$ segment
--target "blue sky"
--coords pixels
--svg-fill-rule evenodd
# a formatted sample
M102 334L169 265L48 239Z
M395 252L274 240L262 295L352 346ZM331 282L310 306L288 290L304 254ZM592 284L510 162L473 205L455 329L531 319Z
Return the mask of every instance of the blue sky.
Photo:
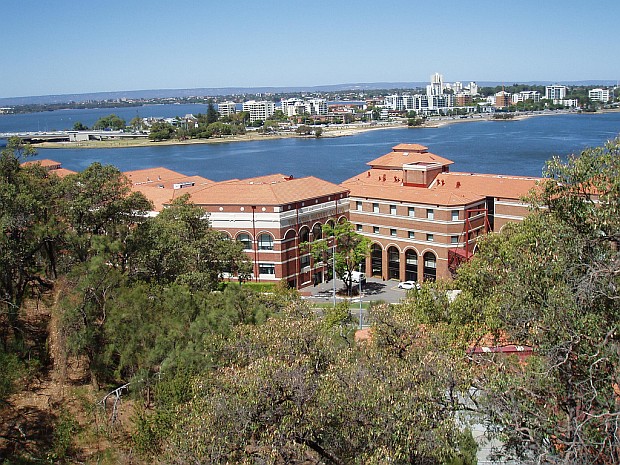
M138 1L2 0L0 4L0 57L0 98L37 95L149 89L211 87L305 86L363 82L398 82L427 81L433 72L443 73L445 81L493 81L510 83L530 81L620 80L620 37L615 24L620 16L620 3L616 0L591 1L551 0L504 2L493 0L446 1L386 0L316 0L312 2L269 0Z

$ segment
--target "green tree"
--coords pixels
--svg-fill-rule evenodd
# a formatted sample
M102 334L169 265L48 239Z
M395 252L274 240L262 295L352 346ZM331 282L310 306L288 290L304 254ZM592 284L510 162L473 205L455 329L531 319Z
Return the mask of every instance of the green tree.
M216 122L218 119L219 115L212 102L211 100L208 104L207 108L206 119L207 124L211 124Z
M144 125L143 119L138 116L136 116L130 120L129 125L131 127L134 132L136 132L143 129Z
M107 238L109 244L119 240L121 246L135 224L143 221L145 212L152 209L150 202L140 193L132 192L129 180L114 166L94 163L84 171L65 177L62 181L63 207L62 216L67 225L65 239L74 259L80 262L86 262L95 252L93 239L98 236ZM122 246L118 251L117 259L114 263L122 265L126 259Z
M121 118L114 114L111 114L100 118L94 123L93 128L95 130L119 130L124 129L126 125L125 121Z
M603 147L588 149L566 161L556 158L547 163L545 174L548 179L529 199L538 209L521 223L508 226L499 234L490 236L479 244L479 250L470 264L459 269L458 285L463 291L458 320L472 342L486 334L494 334L497 340L533 347L533 353L524 364L507 358L483 357L477 383L481 393L478 404L504 443L504 453L527 463L615 463L620 460L616 421L620 413L617 401L620 369L618 332L620 328L619 284L620 194L620 140L616 139Z
M73 130L80 131L84 131L89 129L88 126L83 125L82 123L78 121L79 122L75 122L73 126Z
M357 271L360 264L364 262L369 252L370 247L370 243L369 239L357 233L354 228L353 224L346 220L333 225L330 221L323 226L322 235L322 239L313 242L300 244L300 248L309 250L313 256L316 262L326 262L335 257L335 269L336 273L345 283L348 293L350 293L352 288L353 271ZM333 256L333 248L335 244L336 253Z
M131 246L133 250L131 268L135 274L143 279L160 283L168 283L176 281L186 283L193 289L215 290L224 276L237 275L244 278L250 274L251 264L243 252L243 246L235 241L227 240L221 233L210 228L207 214L203 209L189 202L189 196L183 196L177 199L156 217L140 225L131 241Z
M0 323L6 323L18 340L23 336L20 329L19 313L27 292L48 289L51 285L46 278L55 278L56 268L56 248L61 229L56 214L58 199L56 188L59 178L55 176L49 176L47 171L38 164L23 167L20 163L35 152L30 145L25 145L17 138L11 138L0 154L0 225L2 229L0 236ZM1 333L5 342L9 332L4 328ZM8 316L6 321L2 315Z
M173 432L167 440L168 461L223 464L264 462L269 463L363 463L367 464L400 463L445 463L458 458L464 463L472 464L470 434L461 432L455 413L459 405L457 393L467 385L459 377L465 362L454 364L446 355L451 349L443 341L440 333L416 330L416 323L406 309L381 309L381 336L398 326L401 332L409 335L410 344L405 348L395 347L392 338L377 337L365 344L355 344L336 319L330 325L302 305L295 305L260 326L239 326L220 352L221 358L211 376L197 377L193 399L178 409Z
M162 121L157 121L152 124L150 129L149 136L150 140L157 141L168 140L172 138L176 135L176 128L172 124Z

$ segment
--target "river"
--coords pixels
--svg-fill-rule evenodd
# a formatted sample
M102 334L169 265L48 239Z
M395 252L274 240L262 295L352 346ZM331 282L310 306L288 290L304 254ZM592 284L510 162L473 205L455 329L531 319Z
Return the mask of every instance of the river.
M555 155L563 157L590 147L599 146L620 134L620 112L597 114L556 114L549 116L537 116L521 120L464 122L446 125L439 128L407 128L374 130L350 136L334 138L304 139L285 139L214 144L174 145L127 148L83 149L38 149L37 159L50 158L62 163L63 167L78 171L97 161L116 166L123 171L162 166L189 175L200 175L215 181L279 173L298 177L311 175L333 182L338 183L365 170L367 162L389 152L392 146L402 143L417 143L427 146L431 152L454 161L452 171L476 172L532 176L541 176L546 161ZM50 113L49 118L66 117L64 112L70 112L71 120L92 124L91 119L114 112L127 119L121 110L147 117L146 107L115 110L108 109L94 110L66 110ZM0 115L0 132L31 129L41 114ZM173 110L180 110L175 114L198 113L196 105L164 105L148 107L150 116L169 116ZM14 129L15 119L17 115L22 119L23 127Z

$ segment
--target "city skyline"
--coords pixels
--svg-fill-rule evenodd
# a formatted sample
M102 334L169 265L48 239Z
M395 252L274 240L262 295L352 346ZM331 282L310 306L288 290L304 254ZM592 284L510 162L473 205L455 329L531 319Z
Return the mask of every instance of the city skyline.
M514 10L502 10L492 1L426 3L420 4L398 0L378 4L365 0L351 4L319 0L310 6L281 1L265 4L241 0L234 3L174 5L159 0L133 3L113 0L102 4L77 5L67 0L45 3L4 0L3 9L4 22L0 34L5 65L0 68L0 98L156 89L291 87L380 82L424 82L437 71L448 81L491 81L502 82L620 80L620 63L610 58L620 43L620 36L608 32L603 20L620 14L620 5L610 0L599 1L587 6L578 1L521 2Z

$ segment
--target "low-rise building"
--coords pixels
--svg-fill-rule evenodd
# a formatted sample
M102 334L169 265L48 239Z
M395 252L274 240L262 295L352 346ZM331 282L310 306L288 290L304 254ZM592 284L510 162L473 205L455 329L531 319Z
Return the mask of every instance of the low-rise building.
M449 172L452 161L428 152L428 148L417 144L399 144L391 152L368 163L368 170L342 183L349 191L349 217L358 232L368 237L372 242L371 251L365 265L366 275L389 279L419 281L450 277L462 261L467 260L473 253L477 237L489 231L498 231L508 222L519 221L528 214L528 206L520 200L537 182L539 178L471 173Z
M192 202L201 207L208 213L211 226L231 239L242 243L249 259L253 262L252 280L274 282L285 280L291 287L300 288L327 279L325 263L314 263L309 251L299 245L322 238L322 226L329 221L338 221L346 217L349 209L347 188L313 177L296 178L278 174L247 179L216 182L196 176L186 176L164 168L156 168L151 170L140 170L125 173L132 182L133 189L141 192L155 204L155 215L182 194L189 194Z

